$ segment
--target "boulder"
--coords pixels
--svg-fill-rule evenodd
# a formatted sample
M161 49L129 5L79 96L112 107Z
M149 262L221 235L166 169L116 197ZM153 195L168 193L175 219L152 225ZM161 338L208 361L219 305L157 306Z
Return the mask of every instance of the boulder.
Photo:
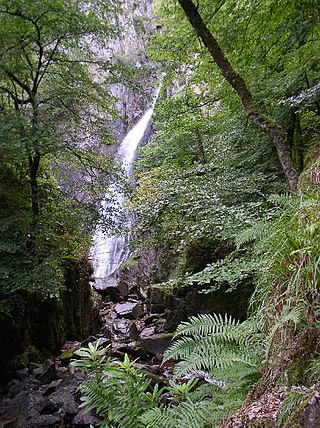
M138 331L136 325L133 320L125 319L115 319L112 326L112 336L115 341L127 341L136 340L138 336Z
M142 330L139 336L141 340L142 339L147 338L151 336L155 335L156 331L156 327L154 326L149 326L151 327L147 327Z
M118 282L117 279L110 277L106 278L96 278L93 287L96 291L104 297L108 296L112 299L116 299L120 297L120 296L125 297L128 295L128 286L122 282Z
M155 334L147 335L145 330L145 334L141 337L141 334L140 337L140 341L142 349L143 349L150 354L154 355L158 355L159 354L163 355L165 351L171 344L173 333L157 334ZM146 330L150 330L148 329L143 329Z
M49 427L61 427L61 425L62 421L60 416L58 415L39 415L28 420L27 425L26 423L25 428L30 428Z
M57 379L57 375L56 371L55 362L49 359L43 363L42 367L40 367L36 369L34 369L34 373L41 384L46 384L51 382Z
M116 343L115 346L118 352L129 355L135 359L142 360L144 360L148 358L148 354L141 346L140 342L132 341L134 342L124 343Z
M147 326L154 323L159 319L159 315L157 314L147 314L144 318L145 325L147 325Z
M72 422L72 426L75 427L83 427L96 426L96 425L98 421L97 417L94 415L92 411L88 412L87 413L85 409L83 410L82 410L73 418Z
M138 302L132 301L128 301L126 302L117 304L114 309L118 316L126 318L131 319L139 318L143 313L143 309L140 303Z

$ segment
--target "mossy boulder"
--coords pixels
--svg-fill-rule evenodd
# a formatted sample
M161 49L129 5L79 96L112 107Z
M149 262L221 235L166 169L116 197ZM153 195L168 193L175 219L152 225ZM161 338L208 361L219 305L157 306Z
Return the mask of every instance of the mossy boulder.
M40 363L44 360L44 357L42 353L35 347L31 345L24 350L24 352L14 357L12 361L12 366L14 370L17 370L23 367L27 367L31 362Z
M168 299L167 312L167 318L166 329L170 331L175 330L179 323L186 320L191 316L197 313L214 313L227 314L238 320L244 320L246 317L249 300L253 291L253 285L250 280L239 285L239 287L231 292L227 292L228 285L221 287L221 289L208 294L202 293L203 286L192 285L175 291L176 298L172 298Z

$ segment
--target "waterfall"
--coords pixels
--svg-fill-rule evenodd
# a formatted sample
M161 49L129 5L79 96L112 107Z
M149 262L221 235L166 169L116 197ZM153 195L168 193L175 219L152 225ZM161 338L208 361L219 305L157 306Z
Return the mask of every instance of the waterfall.
M91 253L91 257L94 268L94 276L97 278L105 278L115 272L119 267L129 256L129 250L128 246L129 238L129 232L120 236L115 236L107 237L102 231L97 229L94 238L94 244ZM147 110L137 124L132 128L124 139L119 148L118 155L123 168L129 179L133 173L134 167L134 163L137 153L137 149L150 123L154 107L153 103L153 107ZM124 202L124 197L121 193L117 193L117 198L116 203L122 205ZM133 219L129 216L123 226L126 229L130 228ZM102 203L102 209L105 209L107 205L107 198L109 191ZM110 190L114 191L116 190L113 186Z

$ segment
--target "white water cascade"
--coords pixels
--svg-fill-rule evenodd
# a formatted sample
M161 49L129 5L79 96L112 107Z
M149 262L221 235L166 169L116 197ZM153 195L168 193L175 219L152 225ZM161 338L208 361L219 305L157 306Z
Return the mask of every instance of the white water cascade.
M129 233L125 233L120 236L113 236L109 237L104 234L101 230L97 229L94 238L94 244L91 250L91 257L94 268L94 274L95 278L106 278L116 271L119 267L129 256L129 250L128 246L129 238ZM129 179L132 174L134 169L134 163L137 153L137 149L149 126L153 112L154 104L153 107L147 110L137 124L132 128L124 139L119 148L118 155L124 170ZM116 203L120 205L124 203L125 199L122 193L118 193ZM132 218L128 217L123 227L127 230L130 226L132 222ZM110 192L107 192L105 198L102 202L102 210L107 208L107 197ZM111 191L115 191L114 187L112 187Z

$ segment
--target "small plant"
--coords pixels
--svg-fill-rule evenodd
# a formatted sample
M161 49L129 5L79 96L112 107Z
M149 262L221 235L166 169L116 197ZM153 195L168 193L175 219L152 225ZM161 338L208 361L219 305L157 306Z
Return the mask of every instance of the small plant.
M304 398L304 396L301 392L297 391L290 391L286 397L281 405L280 409L279 418L279 422L280 426L281 426L285 425L293 411L299 406Z
M186 399L189 394L194 388L198 381L198 379L191 379L186 382L181 384L175 382L171 380L169 382L170 386L166 388L167 391L172 393L177 396L178 401L182 401L182 400Z
M155 406L162 391L157 385L152 392L148 392L150 381L145 375L134 367L134 360L132 363L126 353L123 361L114 361L110 358L106 358L106 353L109 348L101 348L99 340L95 345L89 344L87 348L82 348L75 353L82 358L71 363L75 366L83 368L92 374L91 378L82 384L80 388L82 395L81 399L82 403L80 407L85 409L86 412L93 410L101 419L98 426L100 427L139 428L144 426L139 418L144 411Z

